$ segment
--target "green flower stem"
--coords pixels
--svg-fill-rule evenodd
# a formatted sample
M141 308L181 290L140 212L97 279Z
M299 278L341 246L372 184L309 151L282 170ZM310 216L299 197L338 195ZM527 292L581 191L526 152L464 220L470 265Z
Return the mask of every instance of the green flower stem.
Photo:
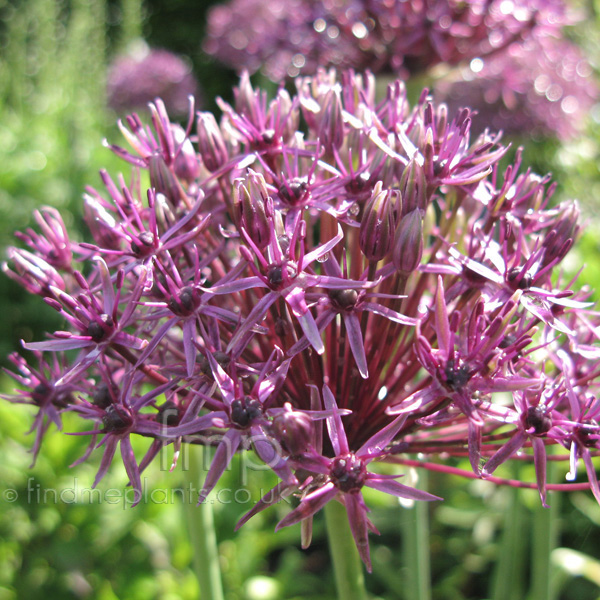
M186 482L185 490L189 493L184 494L184 507L187 527L193 552L193 559L194 569L200 586L201 600L223 600L224 596L219 561L219 555L213 517L213 511L210 499L197 507L196 500L201 486L202 464L202 448L189 445L188 469L184 470Z
M430 558L429 529L429 517L428 513L429 503L416 501L412 508L402 510L403 554L403 562L407 578L404 597L413 600L431 600L431 581ZM427 472L419 473L419 486L422 489L427 487Z
M331 501L324 508L330 552L332 559L338 596L338 600L367 600L367 595L364 579L362 564L359 557L349 525L345 508L338 501Z
M541 503L534 509L533 520L532 557L531 600L553 600L556 596L556 585L555 568L551 563L551 556L553 551L557 546L560 502L560 494L549 492L547 501L550 508L544 508Z
M523 597L523 571L522 573L524 542L527 535L524 530L525 521L524 516L524 510L520 497L519 490L515 489L505 490L510 496L506 511L499 554L496 565L496 569L491 598L495 600L512 600Z

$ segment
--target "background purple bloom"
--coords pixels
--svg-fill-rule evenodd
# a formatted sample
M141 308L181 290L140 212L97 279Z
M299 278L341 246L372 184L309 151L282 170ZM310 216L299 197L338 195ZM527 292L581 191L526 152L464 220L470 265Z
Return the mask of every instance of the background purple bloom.
M186 60L167 50L150 48L143 43L134 45L129 53L117 56L109 67L107 78L107 87L108 105L117 112L121 112L147 108L147 104L160 97L173 115L185 115L188 110L188 96L193 95L199 100L199 86L192 72L191 66Z

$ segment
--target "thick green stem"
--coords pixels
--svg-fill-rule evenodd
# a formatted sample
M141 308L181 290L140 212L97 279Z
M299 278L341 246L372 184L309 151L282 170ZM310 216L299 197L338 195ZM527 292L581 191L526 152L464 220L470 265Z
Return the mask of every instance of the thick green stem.
M416 501L412 507L402 511L403 550L403 560L407 579L404 597L413 600L431 600L431 582L428 503ZM419 488L426 487L426 472L420 473Z
M338 600L367 600L367 595L362 566L349 525L345 508L338 501L331 501L324 508L330 552L332 559L338 596Z
M495 600L512 600L523 597L523 574L522 570L523 560L523 552L527 535L524 529L524 510L520 499L519 490L515 489L505 490L510 496L509 503L506 509L503 532L500 547L500 552L496 565L496 569L491 598Z
M184 507L187 526L193 551L193 562L201 593L201 600L224 600L219 560L219 554L214 526L212 504L210 498L198 506L196 505L198 494L201 488L202 464L202 448L190 446L188 468L184 471L186 480L184 503Z
M545 508L540 504L534 509L533 520L532 555L531 600L553 600L556 596L556 592L554 568L551 563L551 555L557 545L559 518L560 495L556 493L549 493L548 498L549 508Z

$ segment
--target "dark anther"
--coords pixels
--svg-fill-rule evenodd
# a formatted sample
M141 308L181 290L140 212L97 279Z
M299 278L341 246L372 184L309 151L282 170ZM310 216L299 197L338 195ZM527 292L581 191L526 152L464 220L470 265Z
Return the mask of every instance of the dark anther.
M246 428L256 419L262 415L262 407L259 401L252 398L246 397L241 400L237 399L232 402L231 407L231 421L242 428Z
M337 289L329 290L329 296L335 307L339 310L351 310L356 305L358 298L358 292L353 289L345 289L341 290Z
M526 429L534 428L534 434L539 436L548 432L552 426L552 420L550 415L546 414L543 408L539 406L530 406L527 410L525 420L525 425Z
M115 405L111 405L106 410L102 420L105 432L117 432L125 430L131 425L132 421L130 417L122 411L118 409Z
M48 397L51 392L51 388L41 381L32 391L32 399L38 404L43 403Z
M333 461L330 470L330 476L332 481L341 492L350 493L358 493L363 486L367 475L365 467L362 461L353 454L350 454L344 457L336 457Z
M294 205L300 201L305 195L308 188L307 183L301 180L296 179L288 183L284 183L278 190L279 196L287 203Z

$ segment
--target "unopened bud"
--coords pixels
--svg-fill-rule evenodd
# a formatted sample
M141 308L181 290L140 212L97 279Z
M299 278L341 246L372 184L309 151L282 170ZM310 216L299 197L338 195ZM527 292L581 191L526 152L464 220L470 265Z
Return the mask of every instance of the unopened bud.
M324 103L321 110L321 117L319 129L319 139L329 153L334 148L339 149L342 145L344 141L344 127L342 113L342 103L338 92L334 89L330 89L325 96Z
M379 181L374 189L372 197L366 205L364 211L360 227L359 238L359 245L366 258L371 261L378 261L382 259L388 254L393 239L397 207L400 201L400 196L397 190L382 190L382 186Z
M544 253L541 266L545 266L556 260L562 260L572 245L578 233L579 208L577 202L570 202L564 206L562 213L556 223L547 233L542 243L544 249Z
M417 209L425 210L427 206L427 198L425 173L423 167L413 158L403 171L400 180L400 190L402 195L403 205L403 214L405 215Z
M167 199L171 205L176 206L185 193L182 189L176 177L165 161L160 153L156 152L151 155L148 160L149 168L150 183L157 193L163 194Z
M198 149L205 166L210 172L214 172L224 165L228 159L228 151L221 131L212 113L206 112L200 112L198 115L197 125L198 143Z
M274 432L278 439L286 449L293 457L307 451L313 441L314 435L314 427L312 419L304 412L292 410L290 403L285 404L284 411L276 416L273 421Z
M194 181L198 176L200 171L200 167L197 155L190 139L185 136L185 132L181 127L173 125L172 128L176 144L178 144L179 150L175 155L174 164L174 173L180 179L188 183Z
M249 236L259 249L263 249L268 245L271 239L272 225L270 217L271 211L271 199L267 189L265 180L262 174L249 170L249 174L245 181L240 179L236 181L234 189L234 205L239 206L241 223Z
M401 219L395 234L392 255L392 261L397 270L405 277L417 269L421 261L423 250L423 220L419 209L415 209L406 215Z

